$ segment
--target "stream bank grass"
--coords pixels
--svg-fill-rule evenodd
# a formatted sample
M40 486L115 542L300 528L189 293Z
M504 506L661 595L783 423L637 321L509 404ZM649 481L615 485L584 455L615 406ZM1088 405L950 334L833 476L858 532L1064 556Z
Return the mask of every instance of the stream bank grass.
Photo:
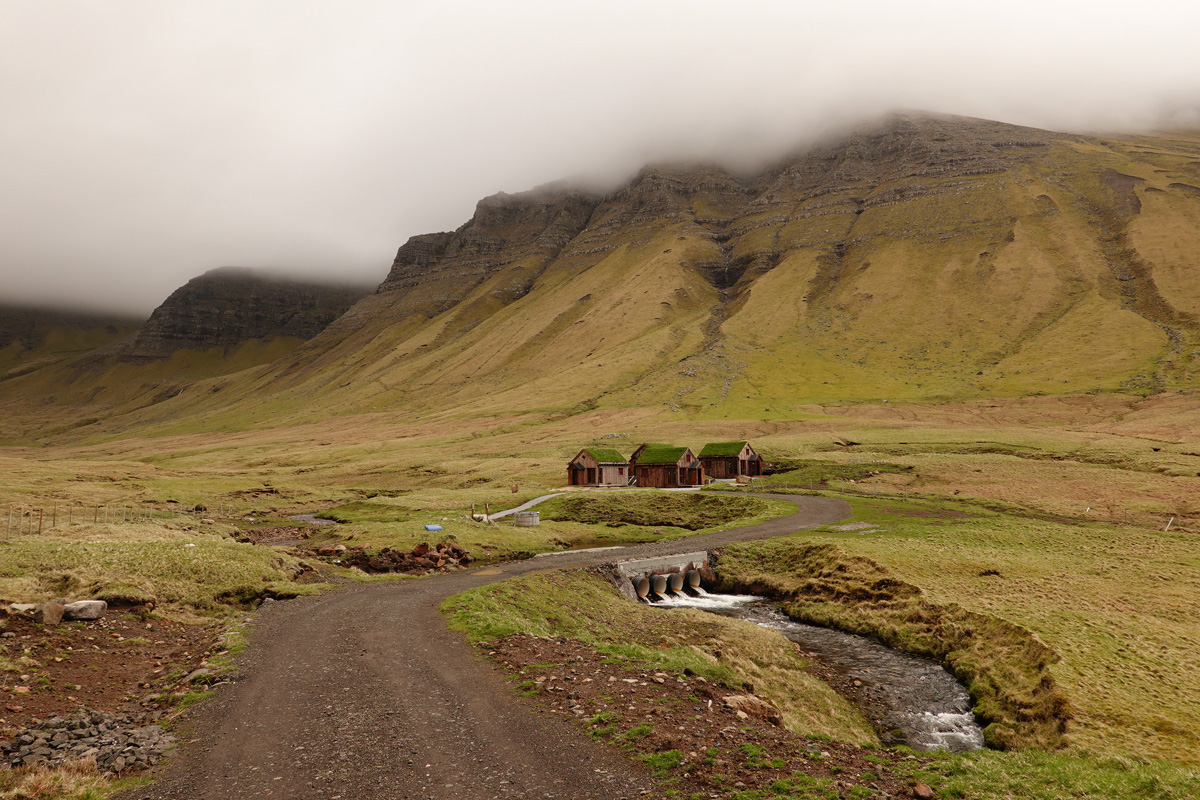
M826 736L851 744L876 744L878 740L861 713L809 672L794 646L779 634L748 622L727 619L691 609L659 610L628 600L596 572L576 570L533 574L474 589L447 599L441 607L453 629L465 631L474 641L489 641L517 633L539 636L562 636L582 641L613 657L640 667L680 672L687 669L738 690L748 684L782 711L786 727L801 733Z
M924 601L1002 620L1028 631L1059 657L1046 668L1070 706L1072 718L1067 730L1068 753L1132 759L1161 759L1200 765L1200 689L1192 678L1200 672L1200 621L1195 612L1195 598L1200 595L1200 555L1196 554L1194 534L1157 531L1092 523L1070 524L997 514L977 505L894 500L853 500L854 519L872 526L853 531L834 526L763 546L836 546L848 561L864 557L896 583L919 587ZM796 590L812 576L785 573L773 579ZM827 614L846 614L853 601L826 604ZM797 598L815 606L816 596Z
M1035 746L1051 750L1061 746L1069 715L1068 704L1047 668L1058 656L1028 632L1010 623L956 606L930 603L918 587L898 580L869 559L849 556L832 545L806 544L792 539L744 544L722 550L715 561L722 589L763 594L784 602L784 611L795 620L872 636L899 650L926 655L946 665L970 690L976 714L989 722L983 733L989 746L998 748Z

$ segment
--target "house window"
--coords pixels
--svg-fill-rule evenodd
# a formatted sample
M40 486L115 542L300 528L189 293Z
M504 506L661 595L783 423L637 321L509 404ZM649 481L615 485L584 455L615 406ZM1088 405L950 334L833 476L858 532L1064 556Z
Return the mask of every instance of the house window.
M618 467L618 474L619 478L624 476L624 468L622 467Z

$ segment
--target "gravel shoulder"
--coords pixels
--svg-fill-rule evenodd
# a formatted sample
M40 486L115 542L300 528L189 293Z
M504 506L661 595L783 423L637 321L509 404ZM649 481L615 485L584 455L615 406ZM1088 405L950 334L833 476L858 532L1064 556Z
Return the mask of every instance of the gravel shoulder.
M829 498L795 496L796 514L750 527L596 553L566 553L477 570L346 589L321 596L269 604L258 614L248 648L232 681L196 710L179 736L183 743L157 783L120 795L123 800L197 800L258 797L351 799L430 798L632 798L655 793L650 769L635 765L619 750L593 741L579 725L563 715L536 711L515 695L500 668L482 661L462 635L448 631L436 608L445 596L530 571L684 552L779 535L839 521L851 512L847 503Z

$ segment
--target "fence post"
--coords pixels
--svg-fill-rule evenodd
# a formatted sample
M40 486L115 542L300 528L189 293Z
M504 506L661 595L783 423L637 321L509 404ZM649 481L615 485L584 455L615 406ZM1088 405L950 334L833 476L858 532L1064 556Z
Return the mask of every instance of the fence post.
M42 533L43 527L44 509L39 508L38 533L40 536Z

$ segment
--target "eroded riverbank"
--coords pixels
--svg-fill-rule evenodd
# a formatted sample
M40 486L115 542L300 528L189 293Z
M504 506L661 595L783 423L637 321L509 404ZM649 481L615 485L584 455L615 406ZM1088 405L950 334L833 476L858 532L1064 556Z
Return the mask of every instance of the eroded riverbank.
M771 603L756 595L709 594L702 591L699 596L674 595L653 604L661 608L689 607L748 621L780 631L782 635L801 646L808 656L824 664L844 679L840 686L871 720L885 745L908 745L916 750L945 750L957 753L984 747L983 731L973 715L969 691L942 666L929 659L904 653L869 638L793 621Z

